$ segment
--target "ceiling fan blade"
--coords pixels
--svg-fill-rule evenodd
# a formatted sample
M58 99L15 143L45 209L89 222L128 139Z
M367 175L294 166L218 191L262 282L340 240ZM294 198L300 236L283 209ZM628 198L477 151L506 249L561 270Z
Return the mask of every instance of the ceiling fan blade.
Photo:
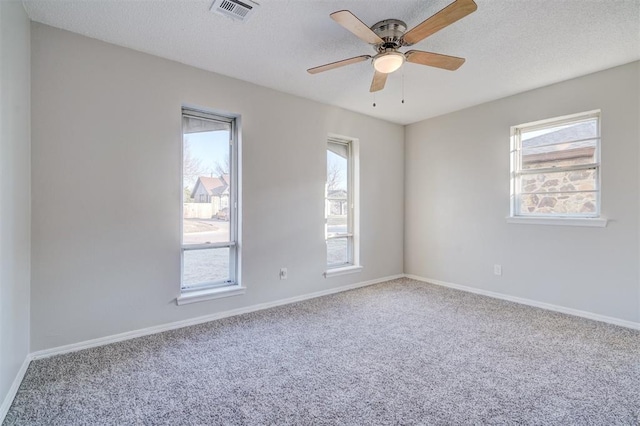
M381 73L376 71L374 75L372 83L370 88L370 92L374 92L382 90L384 88L387 78L388 74L384 73Z
M464 58L457 57L417 50L412 50L405 53L406 60L409 62L424 65L440 68L452 71L456 70L465 62Z
M311 74L315 74L333 69L352 64L364 61L369 59L372 57L369 55L363 55L361 56L355 57L343 60L330 63L316 67L308 69L307 72Z
M371 29L348 10L342 10L330 14L330 17L339 24L367 43L374 44L379 44L384 42L379 36L374 33Z
M405 45L411 45L416 43L444 28L475 11L477 7L476 3L472 0L457 0L452 3L404 34L403 40Z

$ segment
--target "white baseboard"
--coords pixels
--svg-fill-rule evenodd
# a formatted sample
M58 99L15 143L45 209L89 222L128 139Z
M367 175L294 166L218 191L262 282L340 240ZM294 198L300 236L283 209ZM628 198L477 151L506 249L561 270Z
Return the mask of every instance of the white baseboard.
M53 356L131 339L212 321L215 320L270 308L306 300L376 284L395 279L404 277L404 274L400 274L391 276L329 289L307 294L254 305L175 322L150 327L85 341L38 351L31 353L31 359L35 360Z
M0 424L2 424L14 399L16 395L20 385L24 377L30 363L32 359L29 353L25 358L25 359L19 370L0 407Z
M405 277L432 284L499 299L562 313L585 318L637 330L640 330L640 323L621 319L602 315L586 311L560 306L538 301L509 295L462 285L450 283L434 279L426 278L405 273Z

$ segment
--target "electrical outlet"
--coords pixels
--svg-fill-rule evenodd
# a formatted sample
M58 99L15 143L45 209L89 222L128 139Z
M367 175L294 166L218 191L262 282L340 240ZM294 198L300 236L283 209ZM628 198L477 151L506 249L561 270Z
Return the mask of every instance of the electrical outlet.
M288 273L287 268L282 268L281 267L279 276L281 280L286 280L288 277Z
M494 264L494 275L501 276L502 274L502 269L501 265L497 264Z

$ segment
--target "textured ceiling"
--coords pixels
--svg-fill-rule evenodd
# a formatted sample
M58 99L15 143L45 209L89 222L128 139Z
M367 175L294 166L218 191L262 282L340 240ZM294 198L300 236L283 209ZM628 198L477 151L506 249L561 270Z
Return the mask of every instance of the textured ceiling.
M116 0L51 1L25 0L23 5L32 20L253 83L402 124L406 124L625 63L640 59L640 0L477 0L477 11L417 44L411 48L464 57L467 61L458 71L452 72L409 63L388 78L386 88L375 95L376 108L369 90L373 72L371 64L367 61L315 75L308 75L307 68L355 56L374 53L373 49L330 19L329 13L347 8L368 25L390 18L402 19L411 28L448 4L452 0L261 0L259 9L245 22L238 22L208 11L213 0L134 1ZM403 77L405 104L401 103Z

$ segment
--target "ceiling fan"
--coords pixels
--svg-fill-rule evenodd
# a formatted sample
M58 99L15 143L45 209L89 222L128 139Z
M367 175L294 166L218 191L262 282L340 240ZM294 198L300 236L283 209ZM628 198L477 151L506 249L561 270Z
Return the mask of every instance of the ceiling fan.
M410 50L404 53L398 50L404 46L410 46L420 41L475 11L478 5L472 0L457 0L408 31L404 21L393 19L387 19L379 22L369 27L348 10L343 10L332 13L330 17L339 24L362 40L372 45L377 53L373 56L369 55L363 55L311 68L307 70L311 75L371 59L375 72L369 92L375 92L383 89L386 83L387 75L399 69L405 61L444 69L452 71L458 69L466 59L457 57L417 50Z

